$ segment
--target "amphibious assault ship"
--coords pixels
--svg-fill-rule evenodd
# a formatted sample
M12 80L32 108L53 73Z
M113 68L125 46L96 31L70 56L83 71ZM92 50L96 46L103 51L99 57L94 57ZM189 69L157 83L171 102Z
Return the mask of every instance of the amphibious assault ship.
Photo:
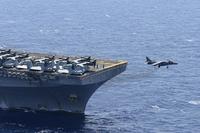
M17 109L34 110L38 111L42 110L49 111L62 111L76 113L84 113L86 105L89 99L96 90L98 88L104 83L119 74L125 71L127 65L127 61L116 61L97 59L90 57L76 57L54 56L45 54L22 52L14 50L1 49L0 52L0 109Z

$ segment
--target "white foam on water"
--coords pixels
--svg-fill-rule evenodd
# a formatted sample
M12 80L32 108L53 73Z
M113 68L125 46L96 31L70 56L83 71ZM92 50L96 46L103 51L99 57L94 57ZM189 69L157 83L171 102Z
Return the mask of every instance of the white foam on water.
M55 29L54 31L55 33L59 33L59 29Z
M194 105L200 105L200 100L191 100L193 101L189 101L188 103Z
M159 107L158 105L153 105L151 106L153 110L154 111L156 112L165 111L169 109Z
M42 34L47 34L51 32L55 32L55 30L43 29L39 29L39 32Z
M104 15L108 18L112 17L108 14L106 14Z
M156 105L151 106L153 109L160 110L160 107Z
M193 42L195 40L191 39L186 39L187 42Z
M45 130L42 130L36 133L50 133L52 131L48 129L43 129Z
M41 29L38 31L41 33L45 32Z

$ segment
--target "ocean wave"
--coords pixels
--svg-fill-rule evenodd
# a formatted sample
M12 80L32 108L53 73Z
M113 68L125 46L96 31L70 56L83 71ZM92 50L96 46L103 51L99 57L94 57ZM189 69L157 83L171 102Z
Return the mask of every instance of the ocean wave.
M111 16L109 14L105 14L105 17L110 18Z
M186 39L187 42L193 42L195 40L191 39Z
M48 129L44 129L44 130L39 131L36 133L49 133L54 131Z
M196 105L200 105L200 100L193 100L188 102L190 104Z
M152 105L151 107L155 113L156 112L164 111L168 110L168 109L160 107L161 106L156 105Z

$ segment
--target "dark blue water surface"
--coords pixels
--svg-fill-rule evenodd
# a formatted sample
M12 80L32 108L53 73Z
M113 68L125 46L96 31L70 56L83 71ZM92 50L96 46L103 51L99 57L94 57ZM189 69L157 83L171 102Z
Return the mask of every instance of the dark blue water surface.
M200 36L200 0L96 0L19 0L15 1L11 0L0 0L0 42L2 47L13 48L29 51L69 55L91 55L100 58L122 59L128 61L129 65L126 72L106 83L93 95L88 104L86 110L85 115L70 115L63 113L53 113L41 112L39 113L7 111L0 111L0 132L6 133L21 132L36 132L40 133L53 132L134 132L141 133L145 132L149 133L188 132L200 133ZM168 70L165 67L158 69L145 65L144 61L146 55L156 59L172 59L180 63L176 66L170 66Z

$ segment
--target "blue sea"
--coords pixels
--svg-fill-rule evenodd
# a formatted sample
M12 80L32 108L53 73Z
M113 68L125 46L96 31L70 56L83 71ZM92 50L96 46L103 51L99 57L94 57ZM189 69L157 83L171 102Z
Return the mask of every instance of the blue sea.
M107 132L154 133L200 133L200 0L95 0L19 0L15 1L11 0L0 0L0 47L13 48L26 51L66 55L90 55L99 58L127 60L129 63L127 71L116 77L106 83L96 91L89 101L84 115L76 115L61 113L39 112L41 113L28 112L0 111L0 132L5 133L37 133L92 132ZM146 55L156 60L161 60L170 59L179 63L175 66L155 68L144 63Z

